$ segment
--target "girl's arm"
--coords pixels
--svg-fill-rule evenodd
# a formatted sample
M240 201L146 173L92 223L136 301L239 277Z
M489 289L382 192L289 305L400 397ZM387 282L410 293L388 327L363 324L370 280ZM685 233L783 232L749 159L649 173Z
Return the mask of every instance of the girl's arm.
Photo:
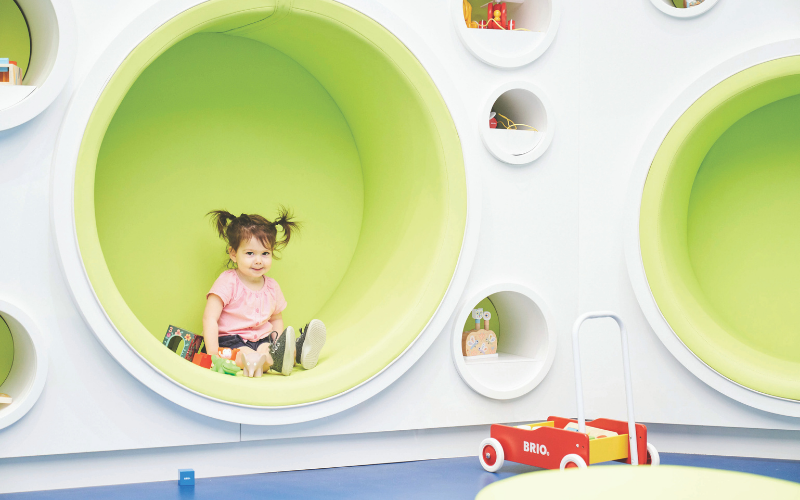
M219 332L218 321L224 306L222 299L213 293L208 296L206 307L203 316L203 334L207 352L210 355L217 355L219 346L218 343L218 336Z
M273 335L273 341L276 340L278 335L283 332L284 329L282 316L282 312L280 313L274 314L270 317L269 321L272 325L273 329L279 333Z

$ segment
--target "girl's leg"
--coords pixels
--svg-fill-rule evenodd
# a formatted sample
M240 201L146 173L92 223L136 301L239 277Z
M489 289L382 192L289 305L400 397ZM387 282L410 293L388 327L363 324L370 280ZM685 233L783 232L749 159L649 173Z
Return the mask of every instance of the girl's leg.
M314 319L301 330L301 335L296 341L296 353L295 364L301 364L304 369L312 369L317 365L321 351L325 344L326 340L326 328L323 322L317 319Z

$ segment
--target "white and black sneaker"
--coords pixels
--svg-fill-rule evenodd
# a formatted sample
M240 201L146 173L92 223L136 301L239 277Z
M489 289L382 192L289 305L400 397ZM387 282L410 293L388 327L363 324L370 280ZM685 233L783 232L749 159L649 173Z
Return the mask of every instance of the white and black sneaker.
M317 365L320 353L326 341L326 328L323 322L317 319L314 319L299 331L302 333L296 342L296 362L301 365L306 370L313 368Z
M270 352L273 359L273 363L271 369L285 375L290 375L293 369L295 354L295 344L294 340L295 336L293 327L289 326L280 334L275 342L271 345Z

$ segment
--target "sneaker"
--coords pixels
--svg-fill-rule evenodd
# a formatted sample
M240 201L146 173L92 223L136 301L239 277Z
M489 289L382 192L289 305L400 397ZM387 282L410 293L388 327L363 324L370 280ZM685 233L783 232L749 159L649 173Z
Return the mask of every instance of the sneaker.
M290 375L293 369L295 354L295 344L293 340L295 336L293 327L289 326L283 332L271 346L270 353L273 359L273 363L271 369L285 375Z
M323 322L317 319L314 319L299 331L302 333L296 342L296 363L301 364L303 368L307 370L313 368L317 365L320 353L326 341L326 328Z

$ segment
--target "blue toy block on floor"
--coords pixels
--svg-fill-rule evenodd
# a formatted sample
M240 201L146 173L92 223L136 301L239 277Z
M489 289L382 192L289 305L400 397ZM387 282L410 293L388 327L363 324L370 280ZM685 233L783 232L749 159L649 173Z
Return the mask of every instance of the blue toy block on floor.
M193 469L179 469L179 485L183 486L184 485L188 485L195 486L195 474Z

